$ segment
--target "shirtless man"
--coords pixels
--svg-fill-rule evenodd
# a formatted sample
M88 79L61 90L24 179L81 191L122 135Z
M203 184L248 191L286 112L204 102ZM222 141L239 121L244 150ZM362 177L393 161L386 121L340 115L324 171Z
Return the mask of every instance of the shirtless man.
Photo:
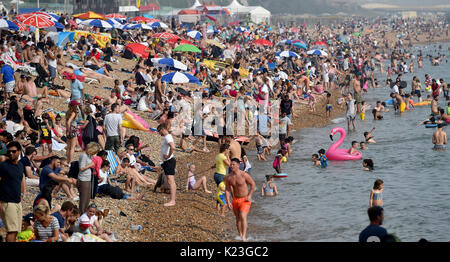
M444 124L438 124L438 130L434 132L432 139L432 143L434 144L434 148L432 149L440 151L445 149L443 144L447 144L447 135L445 131L443 131Z
M352 80L350 84L353 89L354 93L354 97L356 102L356 106L357 108L356 113L359 113L360 111L360 107L362 102L361 83L360 81L362 77L362 73L361 72L357 72L356 74L356 78Z
M401 113L404 113L406 108L406 104L403 98L403 97L396 93L392 93L391 96L391 97L396 99L398 106L399 104L399 109Z
M240 161L239 159L233 158L230 165L231 171L225 178L226 192L225 192L228 205L229 209L233 209L236 219L236 223L237 229L243 241L246 241L247 221L247 216L250 209L252 200L252 196L255 190L256 186L254 181L249 174L239 169ZM232 194L232 201L230 201L230 197ZM249 191L248 186L251 186Z
M24 95L21 97L24 99L31 102L37 101L39 93L43 96L39 99L43 102L45 102L49 103L48 96L48 90L47 85L43 87L41 92L38 91L35 83L32 77L31 76L27 76L26 78L26 82L24 86Z
M230 145L229 150L230 148L229 159L237 158L240 162L240 168L242 171L244 167L244 163L242 162L241 155L241 146L238 142L233 139L233 136L226 136L225 139L225 143L227 143ZM231 171L231 168L230 169Z
M438 102L439 96L435 95L433 98L433 100L431 102L431 113L435 115L439 115L438 106Z

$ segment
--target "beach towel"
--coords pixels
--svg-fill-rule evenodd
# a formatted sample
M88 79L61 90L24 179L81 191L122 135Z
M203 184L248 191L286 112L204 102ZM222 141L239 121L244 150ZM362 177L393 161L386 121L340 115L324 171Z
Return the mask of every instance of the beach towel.
M80 76L76 75L76 77L79 81L84 82L86 77L82 76ZM70 80L71 78L71 74L70 74L66 72L65 71L64 75L67 80Z

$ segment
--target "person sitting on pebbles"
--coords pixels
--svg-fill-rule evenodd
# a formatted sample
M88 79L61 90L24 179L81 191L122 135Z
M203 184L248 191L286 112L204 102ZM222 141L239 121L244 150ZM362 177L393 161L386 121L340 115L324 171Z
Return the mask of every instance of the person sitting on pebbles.
M208 193L213 193L207 189L206 181L207 181L206 177L204 176L203 176L197 181L195 178L195 165L193 164L188 164L188 167L189 169L186 184L186 190L196 190L202 187L205 192Z

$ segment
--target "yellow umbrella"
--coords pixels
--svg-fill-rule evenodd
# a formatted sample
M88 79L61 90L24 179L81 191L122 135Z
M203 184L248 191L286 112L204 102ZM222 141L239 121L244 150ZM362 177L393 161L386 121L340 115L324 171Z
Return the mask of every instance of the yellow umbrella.
M224 48L222 45L222 44L215 40L211 39L207 39L206 42L207 43L211 45L214 45L222 49Z
M83 13L72 15L72 17L82 19L86 19L84 20L91 19L97 19L106 20L108 19L104 16L100 14L98 14L94 12L88 11L90 12Z

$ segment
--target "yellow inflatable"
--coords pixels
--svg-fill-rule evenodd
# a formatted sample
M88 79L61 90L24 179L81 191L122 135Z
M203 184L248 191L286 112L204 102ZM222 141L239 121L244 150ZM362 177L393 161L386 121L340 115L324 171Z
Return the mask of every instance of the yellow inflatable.
M130 111L128 111L124 113L124 118L126 118L122 120L122 126L128 128L144 131L150 132L150 128L148 124L141 118L135 114Z
M431 101L424 101L417 103L413 103L413 106L424 106L432 104L431 103Z

